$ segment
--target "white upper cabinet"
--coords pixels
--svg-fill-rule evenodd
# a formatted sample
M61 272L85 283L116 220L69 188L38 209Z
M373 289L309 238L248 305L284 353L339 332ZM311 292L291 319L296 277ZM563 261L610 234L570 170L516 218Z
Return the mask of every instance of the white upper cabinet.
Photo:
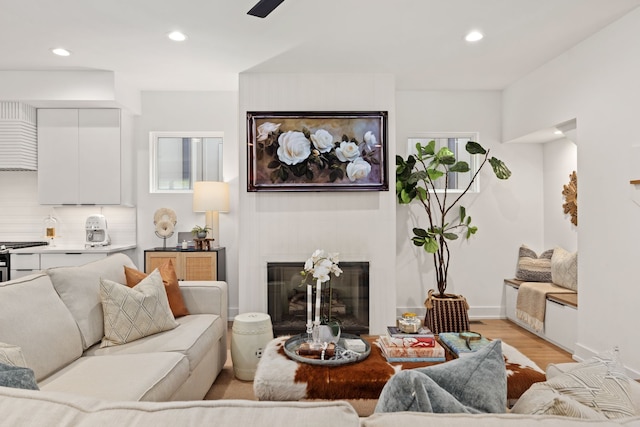
M121 204L121 154L120 109L38 109L37 115L38 131L38 199L40 204Z

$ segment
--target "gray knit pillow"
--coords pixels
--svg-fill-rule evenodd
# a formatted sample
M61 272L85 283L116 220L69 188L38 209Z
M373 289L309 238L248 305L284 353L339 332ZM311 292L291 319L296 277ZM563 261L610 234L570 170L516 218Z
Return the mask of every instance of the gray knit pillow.
M0 386L5 387L17 388L35 390L39 390L33 370L28 368L9 365L0 363Z
M537 256L535 252L523 244L519 250L519 254L516 275L516 279L528 282L552 282L551 267L551 260L553 253L553 249L548 250Z

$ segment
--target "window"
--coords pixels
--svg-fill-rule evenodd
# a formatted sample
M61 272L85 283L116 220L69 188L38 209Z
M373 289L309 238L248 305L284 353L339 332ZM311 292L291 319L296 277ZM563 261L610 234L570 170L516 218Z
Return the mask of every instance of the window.
M457 173L453 172L449 173L448 188L448 192L454 193L463 191L468 186L472 176L474 175L478 167L477 161L479 156L472 156L466 151L465 146L468 141L473 141L478 142L478 133L425 133L408 139L408 153L414 155L417 153L416 146L417 143L424 145L435 139L436 143L435 152L445 146L455 154L457 161L464 161L469 164L470 170L468 173ZM443 176L435 182L436 193L440 189L444 189L445 180ZM471 187L469 192L479 192L479 176Z
M222 181L222 154L223 132L150 132L150 193L159 193L191 192L193 188L193 183L197 181Z

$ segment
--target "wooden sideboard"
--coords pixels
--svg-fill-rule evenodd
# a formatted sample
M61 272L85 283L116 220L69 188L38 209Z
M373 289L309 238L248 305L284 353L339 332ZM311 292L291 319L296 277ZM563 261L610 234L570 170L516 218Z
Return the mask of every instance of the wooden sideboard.
M145 250L145 263L144 268L146 273L150 273L156 268L168 260L172 260L178 279L183 281L226 280L226 252L224 247L218 248L213 248L207 251L182 250L176 249L164 249L162 248Z

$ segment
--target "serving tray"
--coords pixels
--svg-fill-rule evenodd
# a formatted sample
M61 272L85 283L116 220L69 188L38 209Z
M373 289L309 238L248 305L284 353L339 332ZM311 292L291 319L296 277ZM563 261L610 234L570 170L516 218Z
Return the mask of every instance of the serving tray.
M286 355L293 360L303 363L325 366L337 366L359 362L367 358L371 351L371 346L367 341L358 336L350 334L343 333L336 345L336 355L329 359L324 360L307 358L296 353L301 344L307 341L308 335L305 333L293 336L286 341L284 345L284 350ZM361 339L365 345L365 352L356 352L345 348L344 339Z

